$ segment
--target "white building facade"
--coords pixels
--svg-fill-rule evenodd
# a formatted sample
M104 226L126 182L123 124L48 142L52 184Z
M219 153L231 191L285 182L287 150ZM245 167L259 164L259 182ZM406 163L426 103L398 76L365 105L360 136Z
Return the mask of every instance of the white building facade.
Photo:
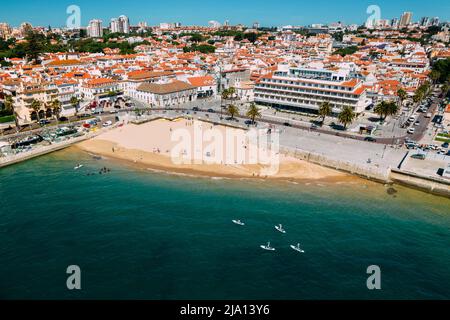
M349 106L357 113L363 112L370 103L370 99L367 98L365 88L360 80L350 78L348 72L335 72L326 70L314 69L289 68L288 71L278 71L273 74L264 77L255 85L255 102L259 104L282 109L288 109L301 112L317 112L320 106L323 102L327 102L331 104L334 113L339 113L344 106Z

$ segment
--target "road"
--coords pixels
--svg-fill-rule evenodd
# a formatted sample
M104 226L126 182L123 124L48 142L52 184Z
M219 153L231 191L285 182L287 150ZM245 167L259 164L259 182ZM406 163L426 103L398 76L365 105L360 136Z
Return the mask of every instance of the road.
M347 138L360 141L364 141L367 137L358 134L354 134L330 128L328 126L312 128L311 124L304 121L297 120L293 120L287 117L285 118L278 116L265 114L263 113L262 117L257 121L269 125L291 127L297 129L328 135ZM150 108L146 105L138 101L132 100L136 107L120 110L119 113L128 112L133 112L135 109L155 112L162 111L192 112L193 107L198 108L199 112L208 113L208 110L213 109L215 114L221 114L225 111L221 107L221 103L220 99L207 99L209 100L196 101L183 106L163 109ZM374 138L377 140L369 143L387 145L398 145L403 143L407 137L415 141L419 141L425 136L428 127L432 119L425 118L426 113L419 114L418 119L421 125L415 126L416 130L414 134L380 138ZM13 128L4 132L3 138L12 138L25 135L32 133L39 133L56 125L63 126L82 123L84 121L76 117L71 117L68 122L59 125L56 120L52 120L50 126L40 127L37 123L30 127L28 125L27 131L21 131L18 135ZM434 114L439 106L441 99L435 99L429 111ZM103 112L97 115L102 118L107 117L115 117L109 112ZM250 120L245 116L237 116L236 118L242 121Z

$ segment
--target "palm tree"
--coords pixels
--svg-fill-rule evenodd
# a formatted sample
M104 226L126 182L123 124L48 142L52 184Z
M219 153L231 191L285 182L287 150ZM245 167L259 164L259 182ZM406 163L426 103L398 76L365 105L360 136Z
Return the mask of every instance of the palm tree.
M400 101L400 105L403 106L403 102L406 98L407 96L407 92L402 88L400 88L397 92L397 96L399 97Z
M330 103L328 102L322 102L320 105L318 112L321 117L322 115L322 125L325 121L325 119L327 116L331 116L332 112L332 108Z
M251 119L253 124L255 123L255 119L258 118L262 117L261 116L260 110L258 109L255 103L251 103L248 110L246 115Z
M79 104L80 100L76 97L75 96L70 99L70 103L75 109L75 115L78 115Z
M393 101L391 101L387 103L386 108L386 116L392 116L397 114L399 110L399 106Z
M5 97L4 104L5 110L8 111L13 112L14 110L13 101L12 96L8 95Z
M221 97L222 101L224 100L228 100L230 95L229 91L228 89L224 89L222 92Z
M56 116L57 119L61 118L60 117L62 103L57 99L56 99L51 102L51 106L53 110L53 112Z
M20 128L19 122L18 119L18 115L15 110L14 102L12 96L9 95L5 97L4 105L5 105L6 110L11 111L12 115L13 113L16 128L16 132L19 132Z
M423 99L424 95L423 91L418 89L415 93L413 97L413 101L416 103L420 102Z
M41 108L42 104L39 100L37 100L33 99L30 106L28 107L30 108L34 111L36 112L37 120L38 123L40 121L39 112Z
M222 119L222 114L224 106L223 101L226 100L224 101L228 100L229 96L229 92L228 89L224 89L221 94L221 117Z
M435 70L433 70L429 75L429 77L432 81L433 84L437 84L436 83L441 77L441 73L439 71Z
M230 87L228 90L230 100L231 99L233 99L235 94L236 94L236 89L234 87Z
M344 125L344 129L346 130L348 125L351 124L356 117L356 115L351 107L347 106L343 108L343 109L339 115L338 118L339 122L343 124Z
M388 110L388 103L385 101L383 101L377 105L374 109L374 112L380 116L380 120L384 120L387 116Z
M381 120L385 120L388 116L396 115L399 109L398 105L396 103L392 101L383 101L375 107L374 112L380 115Z
M232 105L229 105L227 109L227 113L231 116L231 119L234 119L235 116L239 114L239 110L238 109L236 106L231 104Z
M447 96L447 94L449 90L449 83L447 82L442 86L442 90L443 96L445 99Z

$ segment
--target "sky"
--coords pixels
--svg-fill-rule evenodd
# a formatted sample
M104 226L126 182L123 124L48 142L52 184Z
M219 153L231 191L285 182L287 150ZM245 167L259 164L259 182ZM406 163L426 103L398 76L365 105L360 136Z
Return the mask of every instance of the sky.
M185 25L207 25L208 21L215 20L223 23L226 19L232 24L241 24L250 25L257 20L262 26L307 25L314 23L329 23L339 21L349 24L355 23L360 24L364 23L369 16L366 12L369 5L379 5L381 12L381 19L389 19L400 16L404 11L412 11L414 22L424 16L434 17L439 16L442 21L450 21L450 1L446 0L330 0L219 0L102 0L29 0L9 1L3 0L0 9L0 22L6 22L14 26L18 26L23 22L29 22L36 26L45 26L60 27L65 26L68 15L65 10L71 5L78 5L81 10L81 26L86 26L91 19L96 18L104 20L104 26L108 25L111 18L119 16L123 14L128 16L132 25L136 25L139 21L144 21L151 25L156 25L162 22L179 22Z

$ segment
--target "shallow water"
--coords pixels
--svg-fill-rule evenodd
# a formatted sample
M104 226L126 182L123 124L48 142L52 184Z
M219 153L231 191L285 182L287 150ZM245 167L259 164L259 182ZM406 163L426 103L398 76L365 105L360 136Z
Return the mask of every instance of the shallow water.
M350 183L260 181L202 178L165 174L136 168L105 159L96 160L86 153L66 150L0 170L0 298L44 299L91 298L110 299L450 299L450 200L399 187L396 196L388 195L384 186L358 179ZM70 265L80 265L82 272L82 291L72 292L66 289L66 268ZM380 265L382 273L382 291L368 291L366 268L371 265ZM277 252L265 252L258 247L270 240ZM306 252L300 255L288 247L299 242ZM287 231L285 235L275 232L274 225L281 223ZM231 219L240 219L246 223L245 228L234 225ZM99 169L105 166L112 169L110 173L99 175ZM86 166L76 172L72 167L81 162Z

